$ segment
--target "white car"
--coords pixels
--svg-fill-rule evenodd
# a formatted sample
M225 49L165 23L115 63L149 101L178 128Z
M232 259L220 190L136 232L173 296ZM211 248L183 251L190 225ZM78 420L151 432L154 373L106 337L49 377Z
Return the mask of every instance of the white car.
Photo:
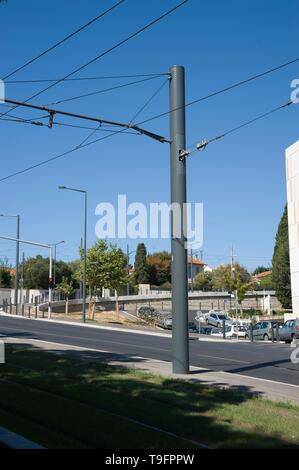
M245 339L248 334L248 329L244 326L231 325L226 327L226 338L235 338L239 337L240 338Z
M238 330L237 331L237 326L232 325L228 325L225 329L225 335L226 339L237 339L237 338L241 339L245 339L248 332L247 328L243 326L239 326ZM222 329L218 328L213 328L211 332L211 336L215 336L223 338L223 327Z

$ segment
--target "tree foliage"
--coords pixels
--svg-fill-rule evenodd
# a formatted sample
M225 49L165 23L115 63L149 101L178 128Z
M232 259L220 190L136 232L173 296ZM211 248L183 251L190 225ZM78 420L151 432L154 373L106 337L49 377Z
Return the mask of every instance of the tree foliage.
M211 272L209 272L203 273L205 272L197 274L194 280L194 286L195 290L208 292L213 290L213 276Z
M8 264L7 258L3 260L0 260L0 288L12 288L13 284L13 276L11 271L11 267Z
M118 291L127 281L127 274L126 270L127 264L127 257L122 251L122 250L112 245L108 246L107 242L101 240L99 241L87 251L87 284L92 294L96 290L109 289ZM83 251L81 251L81 274L83 271Z
M288 218L287 207L286 207L279 225L276 237L276 241L273 258L273 281L277 297L284 308L288 309L292 308L291 282L290 269L289 243L288 224Z
M146 246L142 243L138 245L136 253L134 269L134 275L136 284L148 284L150 279L149 271L149 267L147 263L147 253Z
M234 266L233 272L230 265L222 265L215 269L212 274L213 284L213 289L218 290L227 291L231 293L235 291L237 286L237 282L244 284L248 283L250 280L250 275L245 267L241 266L238 262Z
M160 253L155 253L147 257L147 261L149 276L149 283L154 286L161 286L171 282L171 255L165 251Z
M38 289L47 290L49 286L49 258L45 258L40 255L34 258L30 258L25 261L24 268L24 287L28 289ZM56 284L61 284L63 277L69 280L72 280L72 271L68 264L62 261L58 261L55 266L55 270Z

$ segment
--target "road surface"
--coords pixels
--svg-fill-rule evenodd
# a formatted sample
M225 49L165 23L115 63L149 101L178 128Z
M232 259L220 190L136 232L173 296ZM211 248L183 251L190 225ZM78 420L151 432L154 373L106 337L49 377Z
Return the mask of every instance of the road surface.
M147 335L107 330L40 321L12 318L0 316L0 335L11 337L36 339L93 349L97 349L127 356L136 356L167 361L172 361L172 345L171 338L167 338ZM237 343L190 340L190 361L191 365L215 371L223 371L295 385L299 385L299 365L292 364L290 356L293 351L289 345L259 342L253 343L241 341Z

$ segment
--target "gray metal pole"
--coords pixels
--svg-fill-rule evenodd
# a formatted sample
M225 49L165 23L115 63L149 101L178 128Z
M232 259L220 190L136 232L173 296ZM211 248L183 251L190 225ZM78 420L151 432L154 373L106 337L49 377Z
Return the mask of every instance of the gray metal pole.
M24 298L23 300L24 284L24 275L25 259L25 254L23 251L22 260L22 265L21 282L21 292L20 294L22 307L23 309Z
M87 192L85 192L85 201L84 222L84 262L83 283L83 290L82 288L83 296L82 316L82 320L84 324L86 321L86 277L87 265Z
M54 245L54 256L53 273L53 286L55 289L56 281L56 265L57 249L57 245Z
M51 319L52 315L52 301L53 281L53 248L54 247L50 246L49 251L50 258L49 267L49 292L48 311L48 318Z
M130 260L129 245L127 245L127 274L129 277L129 264ZM127 296L130 296L130 288L129 281L127 281Z
M193 294L194 291L194 286L193 271L193 250L191 247L191 290Z
M173 205L180 208L180 215L175 210L172 215L172 300L173 322L173 372L176 374L185 374L189 373L189 345L188 322L188 288L186 234L184 229L186 223L184 206L187 200L186 185L186 159L180 160L180 151L186 150L185 119L185 69L181 66L175 66L170 68L170 127L171 149L171 201Z
M80 286L80 300L83 299L83 281L81 277ZM81 236L80 249L81 247L81 253L83 249L83 239Z
M20 217L18 214L17 219L17 239L18 241L16 243L16 264L15 283L15 299L16 315L18 315L18 306L19 302L18 298L19 280L19 258L20 244L19 239L20 241Z

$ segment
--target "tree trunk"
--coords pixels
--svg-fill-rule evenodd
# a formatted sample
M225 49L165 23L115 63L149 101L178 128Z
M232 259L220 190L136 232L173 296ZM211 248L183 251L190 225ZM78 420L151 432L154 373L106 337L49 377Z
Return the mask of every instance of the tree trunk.
M118 322L119 320L119 306L118 295L117 291L115 291L115 295L116 299L115 308L117 319Z
M88 318L91 319L91 291L89 288L89 297L88 312Z
M93 296L92 303L92 321L96 320L95 319L95 316L96 302L94 297Z
M69 311L69 299L70 298L66 297L65 313L68 317Z

